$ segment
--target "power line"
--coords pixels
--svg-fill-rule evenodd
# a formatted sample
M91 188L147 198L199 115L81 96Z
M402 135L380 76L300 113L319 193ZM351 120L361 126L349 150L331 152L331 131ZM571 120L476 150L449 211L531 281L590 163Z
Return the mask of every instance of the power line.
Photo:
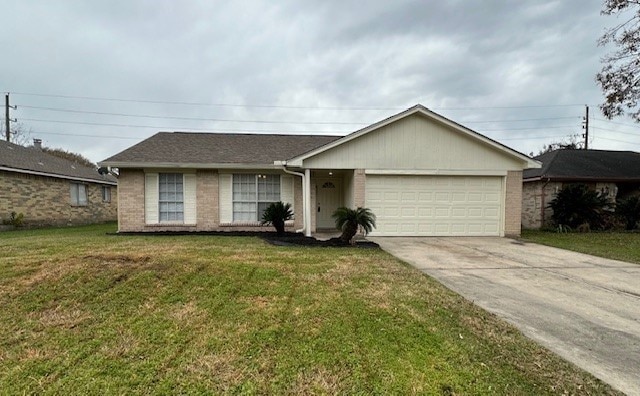
M222 131L222 129L214 128L206 128L180 127L149 125L127 124L103 123L72 121L42 119L30 118L22 118L22 120L37 122L44 122L68 124L73 124L97 126L122 127L135 128L147 128L171 130L179 130L210 131ZM576 127L573 125L566 125L564 126L550 126L532 127L518 128L496 129L489 129L483 131L487 132L526 130L555 129L570 128ZM303 133L315 133L343 134L346 132L338 131L299 131ZM248 130L228 129L226 131L232 131L243 132ZM290 131L268 131L271 132L292 132Z
M550 129L558 129L569 128L573 128L576 126L574 125L566 125L564 126L549 126L533 127L519 128L497 129L485 129L481 131L486 132L507 131L522 130L529 130Z
M598 121L601 121L606 122L617 125L626 126L634 128L640 128L640 125L636 125L632 124L622 123L611 121L606 119L596 118L591 118Z
M364 122L318 122L296 121L274 121L252 120L239 120L195 117L188 117L166 116L143 114L119 113L80 110L64 108L48 107L26 105L20 104L20 108L27 108L58 112L88 114L117 116L141 118L162 119L184 120L205 121L228 122L254 123L309 124L328 125L332 124L341 125L364 125L370 123ZM541 118L519 119L488 120L478 121L460 121L461 123L470 124L497 123L525 122L534 121L577 119L580 117L573 116L568 117L547 117Z
M75 99L99 101L129 102L138 103L163 104L197 106L226 107L244 107L267 108L300 109L315 109L338 110L372 111L387 110L404 110L407 108L401 107L349 107L327 106L303 106L281 105L238 104L224 103L211 103L197 102L175 101L165 101L137 99L112 98L84 96L61 95L33 93L10 92L15 95L45 97L50 97L68 99Z
M298 124L321 125L362 125L369 124L366 122L347 122L333 121L329 122L325 121L320 122L304 121L282 121L260 120L244 120L224 119L210 118L188 117L164 116L140 114L118 113L91 111L87 111L71 109L46 107L24 105L20 105L20 107L45 110L49 111L101 115L105 115L140 118L164 119L183 120L205 121L224 122L253 123L282 124Z
M599 136L596 138L600 139L612 141L620 142L628 144L636 145L640 145L640 143L638 142L631 142L622 140L607 138L601 137Z
M563 138L567 136L565 135L561 135L563 136L544 136L530 137L526 137L506 138L500 138L500 140L533 140L550 139Z
M15 95L58 98L69 99L76 99L98 101L131 102L136 103L164 104L177 105L201 106L224 107L240 107L269 108L298 109L310 109L364 111L395 110L406 110L408 107L366 106L305 106L283 105L245 104L221 103L213 103L178 101L168 101L137 99L113 98L103 97L81 96L36 93L16 92L10 92ZM494 106L470 106L448 107L434 107L429 109L436 110L469 110L492 109L540 108L574 107L584 105L582 104L545 104L543 105Z
M40 135L58 135L63 136L86 137L94 138L117 139L122 139L139 140L146 139L146 137L138 137L124 136L104 135L106 136L100 135L79 134L63 133L49 132L35 131L29 131L31 136L32 134Z
M238 129L216 128L215 130L211 129L195 128L180 128L161 126L130 125L122 124L95 123L52 120L47 120L24 118L26 120L38 122L45 122L69 124L76 124L96 126L130 127L161 129L172 131L199 131L212 133L215 132L246 132L269 133L274 133L293 134L298 133L309 134L313 133L324 134L332 134L337 136L344 135L353 131L343 132L345 131L328 131L306 130L275 130L253 129Z
M634 136L640 136L640 133L635 133L625 132L609 129L591 126L590 127L591 129L595 129L605 131L622 134Z

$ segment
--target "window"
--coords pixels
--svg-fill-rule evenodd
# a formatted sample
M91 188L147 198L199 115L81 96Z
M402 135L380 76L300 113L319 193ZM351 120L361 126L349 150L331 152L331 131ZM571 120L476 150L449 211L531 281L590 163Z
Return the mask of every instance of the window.
M102 201L106 203L112 202L111 201L111 187L107 186L103 186L102 189Z
M183 222L184 218L183 180L183 175L176 173L159 173L159 218L160 222Z
M85 184L75 183L71 183L70 188L70 197L71 205L78 206L87 206L87 193Z
M280 201L280 175L235 174L233 176L233 221L259 221L264 211L270 203L276 202Z

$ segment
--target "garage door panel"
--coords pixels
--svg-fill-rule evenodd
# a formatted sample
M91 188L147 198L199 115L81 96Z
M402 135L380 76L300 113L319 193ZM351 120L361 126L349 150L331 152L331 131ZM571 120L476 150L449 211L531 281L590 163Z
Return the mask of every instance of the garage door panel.
M498 193L486 193L484 196L484 201L487 202L499 202L500 200L500 194Z
M371 235L416 235L421 236L488 235L495 236L500 235L502 207L502 177L432 176L409 176L369 175L366 181L366 205L377 215L377 227Z

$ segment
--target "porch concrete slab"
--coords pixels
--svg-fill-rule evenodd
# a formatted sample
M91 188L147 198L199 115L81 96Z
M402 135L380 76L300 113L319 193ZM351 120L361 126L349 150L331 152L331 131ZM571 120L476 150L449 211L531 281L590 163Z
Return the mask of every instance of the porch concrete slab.
M640 265L607 259L507 238L461 237L441 238L369 237L385 250L438 280L446 286L485 309L496 314L516 326L527 336L618 389L630 395L640 395Z

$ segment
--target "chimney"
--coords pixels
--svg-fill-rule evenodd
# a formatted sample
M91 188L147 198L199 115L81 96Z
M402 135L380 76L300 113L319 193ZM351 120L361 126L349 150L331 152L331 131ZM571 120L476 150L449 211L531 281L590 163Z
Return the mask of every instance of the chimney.
M36 149L41 151L42 149L42 140L40 139L34 138L33 141L33 147Z

